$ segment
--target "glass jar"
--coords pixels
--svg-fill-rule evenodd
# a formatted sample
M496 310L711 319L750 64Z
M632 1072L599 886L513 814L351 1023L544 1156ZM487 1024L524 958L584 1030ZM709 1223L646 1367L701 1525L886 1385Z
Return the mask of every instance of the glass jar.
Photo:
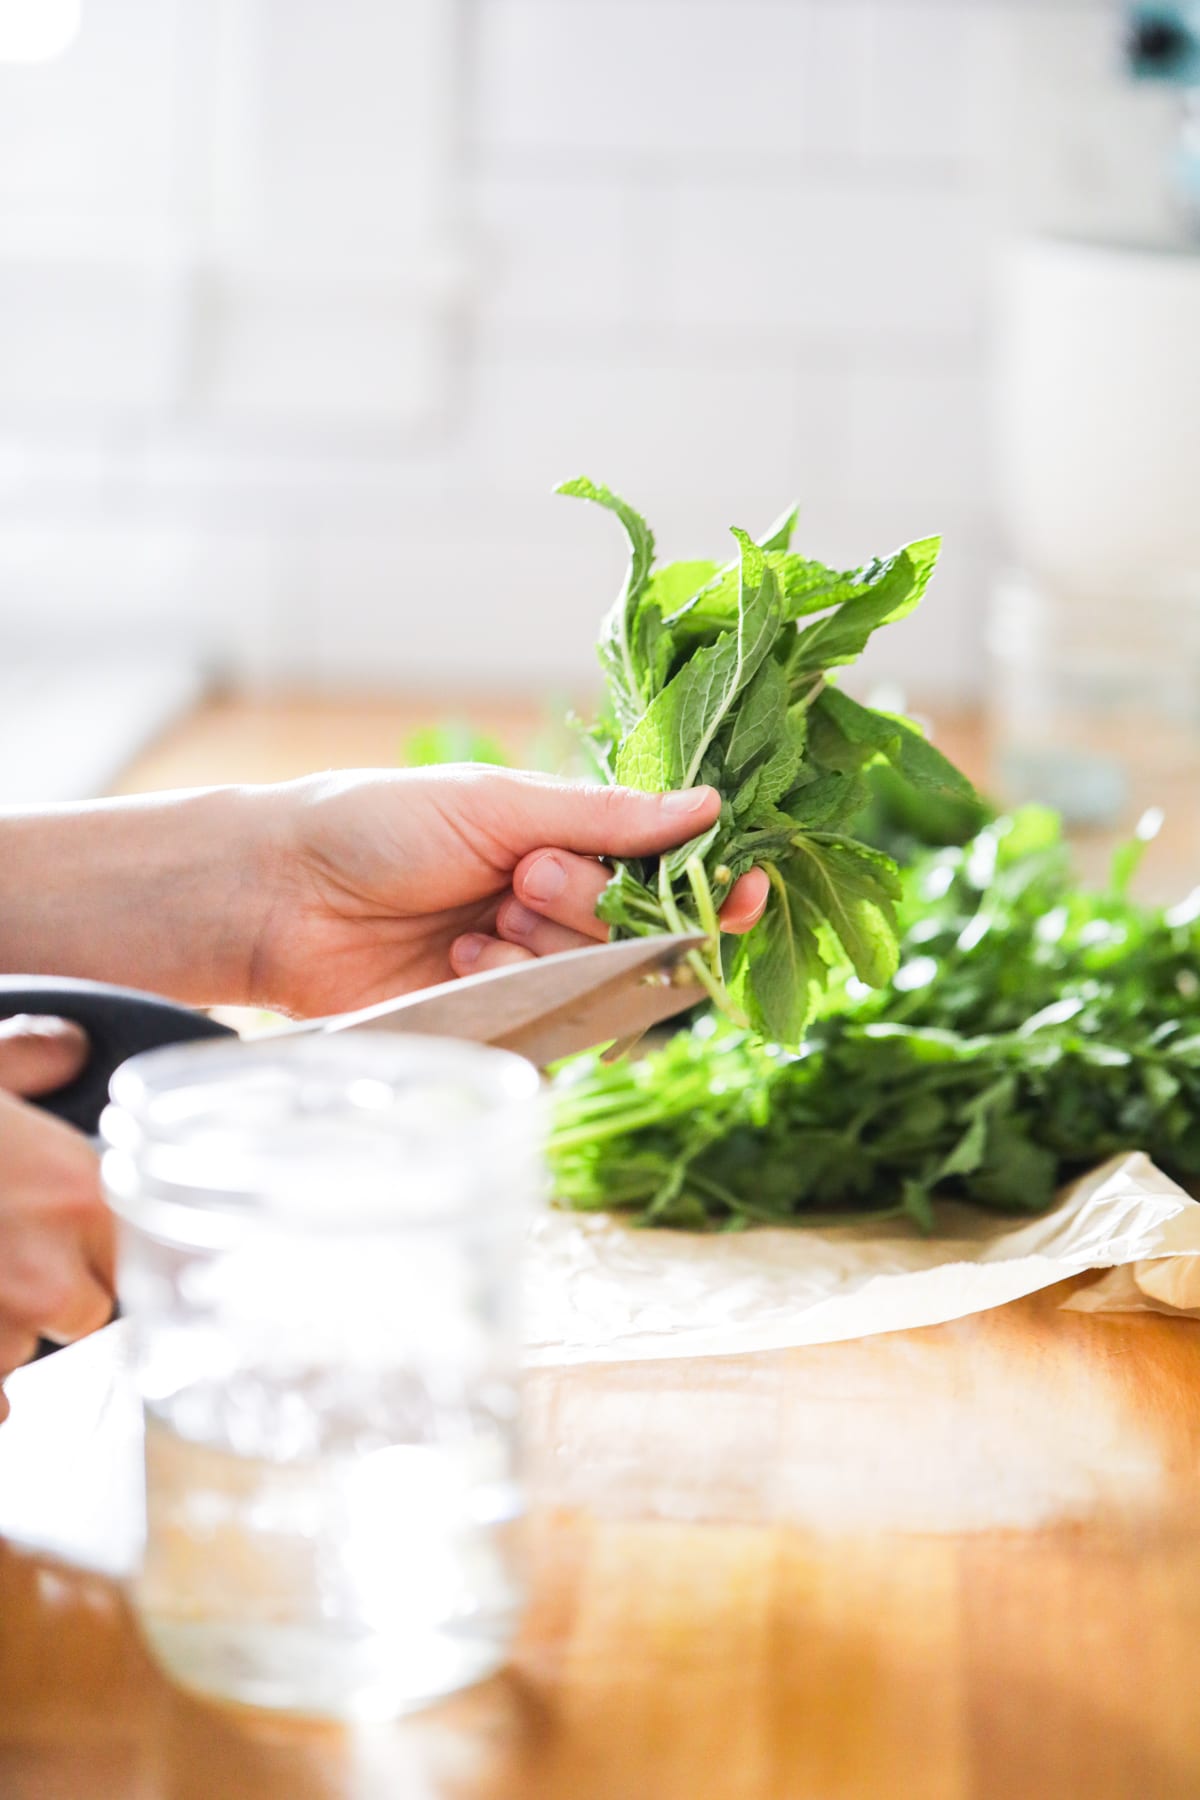
M1108 856L1148 812L1163 813L1167 822L1153 864L1166 899L1192 883L1200 844L1195 798L1200 776L1200 585L1184 585L1168 592L1149 587L1117 597L1071 594L1013 573L996 584L989 624L989 722L993 761L989 789L1005 805L1039 802L1060 811L1074 841L1078 863L1090 880L1103 879Z
M541 1189L539 1076L529 1064L503 1051L377 1032L191 1044L135 1057L116 1073L102 1126L104 1187L118 1218L118 1293L130 1326L145 1423L146 1549L133 1597L147 1639L166 1669L191 1689L248 1703L337 1717L386 1717L483 1678L503 1662L522 1604L516 1374L520 1253L532 1204Z

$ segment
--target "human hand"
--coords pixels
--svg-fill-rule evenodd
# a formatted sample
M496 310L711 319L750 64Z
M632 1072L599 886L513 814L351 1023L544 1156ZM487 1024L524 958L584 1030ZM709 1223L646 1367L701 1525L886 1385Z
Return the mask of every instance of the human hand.
M57 1020L20 1017L0 1022L0 1380L30 1359L40 1335L67 1342L105 1324L111 1315L114 1280L112 1220L100 1194L98 1157L81 1134L20 1099L52 1091L77 1075L87 1055L86 1041L78 1028ZM8 1415L8 1403L0 1389L0 1421Z
M273 847L265 869L266 904L251 955L246 984L255 1002L300 1015L353 1009L427 984L607 939L609 929L595 916L595 905L610 875L598 857L655 855L705 831L719 815L720 797L709 787L665 795L573 783L472 764L427 770L331 775L260 791L274 810ZM762 871L751 871L735 885L720 916L724 930L743 933L758 921L769 889Z

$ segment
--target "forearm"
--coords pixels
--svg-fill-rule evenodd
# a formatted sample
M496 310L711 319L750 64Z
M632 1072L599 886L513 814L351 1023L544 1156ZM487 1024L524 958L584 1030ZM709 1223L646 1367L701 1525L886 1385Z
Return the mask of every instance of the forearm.
M252 957L265 910L264 872L269 860L270 831L263 789L225 788L49 808L0 810L0 970L90 978L150 989L196 1004L235 1003L247 997Z

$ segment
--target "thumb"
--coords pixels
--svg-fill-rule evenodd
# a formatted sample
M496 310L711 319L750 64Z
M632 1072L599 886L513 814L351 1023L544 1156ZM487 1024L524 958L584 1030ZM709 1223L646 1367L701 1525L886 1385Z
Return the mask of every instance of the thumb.
M683 843L714 824L720 810L720 795L709 786L664 793L648 793L628 788L559 781L517 774L507 783L504 825L511 849L519 856L539 847L555 847L585 855L619 857L653 855Z
M22 1014L0 1021L0 1088L22 1096L32 1097L52 1092L76 1077L85 1065L88 1053L87 1037L79 1026L63 1019Z

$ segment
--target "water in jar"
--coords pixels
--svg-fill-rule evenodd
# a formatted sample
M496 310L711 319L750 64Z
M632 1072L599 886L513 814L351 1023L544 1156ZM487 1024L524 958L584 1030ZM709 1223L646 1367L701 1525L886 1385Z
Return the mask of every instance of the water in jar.
M520 1605L520 1491L515 1477L510 1396L501 1392L493 1410L483 1395L465 1409L428 1404L425 1432L400 1442L381 1442L376 1415L396 1417L398 1396L369 1381L363 1392L332 1393L328 1370L248 1374L218 1388L198 1384L146 1408L147 1555L136 1595L143 1629L160 1658L186 1686L250 1703L332 1715L382 1718L486 1676L504 1660Z

